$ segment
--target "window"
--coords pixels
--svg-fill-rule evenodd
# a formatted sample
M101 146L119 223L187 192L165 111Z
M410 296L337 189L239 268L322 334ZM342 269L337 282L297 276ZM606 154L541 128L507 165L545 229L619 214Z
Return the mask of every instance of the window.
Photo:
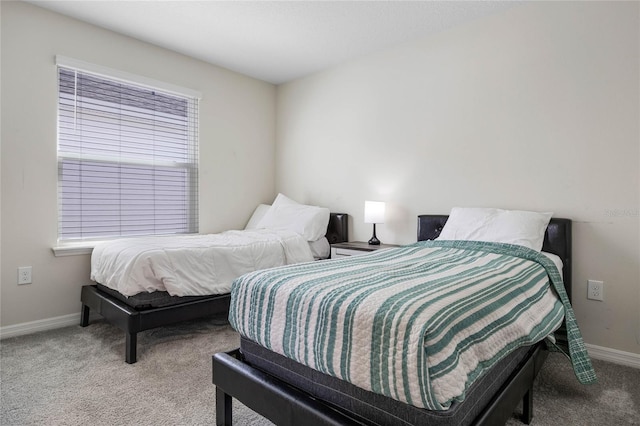
M73 60L61 61L58 57L58 206L59 228L58 237L60 241L73 241L137 235L195 233L198 229L198 98L156 88L65 65Z

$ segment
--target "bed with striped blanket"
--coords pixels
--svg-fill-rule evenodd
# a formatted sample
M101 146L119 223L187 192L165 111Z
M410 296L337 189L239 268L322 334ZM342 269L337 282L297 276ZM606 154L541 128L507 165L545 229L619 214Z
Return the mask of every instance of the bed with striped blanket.
M351 258L356 264L334 259L321 266L330 268L303 278L306 264L293 268L295 281L313 291L306 293L297 288L283 275L272 281L254 276L234 299L230 320L252 338L241 335L240 347L232 352L213 354L213 382L216 386L216 424L232 426L232 400L236 399L277 425L463 426L504 424L514 415L520 403L522 421L529 425L533 416L533 382L551 349L568 354L580 383L591 383L595 377L570 305L572 282L572 228L570 219L552 218L545 232L542 251L558 256L560 272L537 253L510 247L472 256L508 270L521 269L525 283L518 283L506 273L512 284L501 297L490 293L506 290L500 281L488 290L476 290L477 297L457 297L442 291L428 278L401 283L419 264L443 276L449 267L416 259L407 263L396 260L398 268L382 270L383 266L370 261L375 257ZM437 248L433 243L419 243L395 252L379 253L374 256L395 257L401 251L415 253L419 250L433 251L432 256L456 258L455 250L485 250L489 245L470 247L465 243L449 243ZM436 240L448 219L448 215L418 215L417 241ZM315 287L314 274L325 274L333 280L345 272L329 271L334 267L351 268L351 280L342 285L335 281L326 288ZM494 328L508 336L507 343L483 348L479 337ZM525 312L524 331L513 325L509 315L530 304L545 307L543 312ZM501 299L508 303L495 321L479 322L495 302ZM420 289L439 295L431 303L418 302L423 297L412 290ZM454 311L463 313L458 326L446 325ZM375 299L378 307L363 308L355 301ZM427 323L419 322L427 312L444 321ZM457 283L469 293L475 280L469 275L465 283ZM448 384L448 377L464 377L465 384ZM426 407L451 405L448 409L426 409L411 405L416 403ZM338 377L356 378L367 390ZM471 269L460 256L456 268ZM389 309L398 304L411 309L404 312ZM275 310L280 318L265 319L264 315ZM534 294L534 302L521 300L524 294ZM563 314L562 326L556 329L559 309ZM451 277L444 279L444 287L454 287ZM418 363L432 358L437 361L435 365ZM282 293L285 299L276 300L275 293ZM516 261L503 258L516 254ZM524 342L543 339L529 346ZM400 329L401 323L410 325L408 329ZM546 338L546 330L556 330ZM460 387L465 391L454 397ZM444 388L433 390L444 382ZM338 318L347 322L334 322Z
M473 382L505 356L519 347L533 344L553 335L561 326L566 312L571 311L558 270L546 257L530 249L506 244L460 241L425 241L401 248L374 252L366 255L339 260L279 268L244 275L234 283L231 298L230 323L242 336L268 349L316 370L368 390L420 408L446 410L452 402L462 400ZM560 331L570 330L571 355L578 378L585 384L596 379L577 328L568 326ZM557 342L567 342L566 336L558 336Z

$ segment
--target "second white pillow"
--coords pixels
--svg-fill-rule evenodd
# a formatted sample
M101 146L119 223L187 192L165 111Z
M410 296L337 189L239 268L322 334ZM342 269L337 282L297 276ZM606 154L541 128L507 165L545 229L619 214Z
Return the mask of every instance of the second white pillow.
M308 241L315 241L325 236L330 216L329 209L315 206L311 206L297 203L282 194L278 194L272 205L257 226L258 228L281 229L287 229L295 232L301 235Z
M542 213L526 211L493 209L494 208L453 208L447 221L438 239L443 240L464 240L497 242L521 245L537 251L541 251L547 226L553 213Z

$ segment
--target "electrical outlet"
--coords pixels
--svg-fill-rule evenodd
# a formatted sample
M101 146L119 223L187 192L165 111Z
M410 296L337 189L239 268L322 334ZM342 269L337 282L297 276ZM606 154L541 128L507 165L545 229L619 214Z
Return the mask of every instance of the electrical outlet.
M29 284L33 283L32 282L32 268L31 266L28 266L24 267L19 267L18 270L18 285Z
M588 280L588 291L587 298L592 300L596 300L603 301L604 291L604 285L603 281Z

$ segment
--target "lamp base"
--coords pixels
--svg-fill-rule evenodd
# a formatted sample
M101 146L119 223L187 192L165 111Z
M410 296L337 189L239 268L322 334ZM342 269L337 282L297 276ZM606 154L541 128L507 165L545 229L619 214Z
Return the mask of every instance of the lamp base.
M380 241L377 239L376 234L376 225L374 222L373 227L373 233L372 237L368 242L369 245L380 245Z

